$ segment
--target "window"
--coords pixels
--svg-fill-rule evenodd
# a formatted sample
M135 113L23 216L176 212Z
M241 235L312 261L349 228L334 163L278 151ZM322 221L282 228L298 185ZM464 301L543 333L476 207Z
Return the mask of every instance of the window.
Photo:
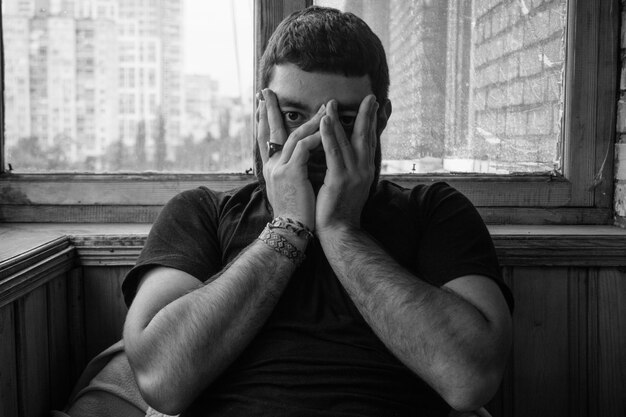
M618 0L598 0L593 2L569 0L567 6L566 54L563 81L563 102L560 140L563 144L557 172L545 173L542 169L522 175L496 175L490 172L471 174L440 173L391 175L389 179L406 186L441 180L449 182L470 197L488 223L529 224L603 224L612 222L612 162L617 84ZM141 174L131 175L111 174L103 175L19 174L14 171L0 177L1 187L8 203L0 203L0 221L39 221L43 211L47 221L116 221L151 222L162 205L178 191L204 184L218 190L231 189L254 179L251 175L217 174ZM270 34L281 19L293 11L312 4L313 0L256 0L255 5L255 60L259 57ZM111 123L128 123L117 127L118 134L136 138L137 120L115 121ZM218 88L213 80L194 75L189 82L205 85L208 92ZM206 116L186 110L195 129L200 132ZM224 155L195 153L195 158L224 163ZM39 121L37 129L48 129L46 115L34 112L29 117ZM191 94L185 104L216 99ZM107 150L115 155L122 155L124 150L115 143ZM549 1L518 0L530 10L532 5ZM513 1L497 0L483 1L494 6ZM146 119L146 131L158 123L153 119ZM481 4L482 0L453 2L461 7L463 3ZM245 143L237 144L243 149L250 149L250 136ZM244 107L249 104L233 100L232 106ZM220 129L217 123L218 129L208 131L215 140ZM451 142L464 136L451 134ZM437 3L430 0L422 0L423 5ZM233 146L216 140L217 146ZM14 44L4 41L5 50ZM226 101L218 101L212 105L225 105ZM4 153L3 167L9 162ZM550 56L550 61L557 62L557 58ZM135 146L132 141L124 146ZM151 108L147 102L143 109Z
M229 136L216 138L225 143L248 143L251 134L253 66L252 1L203 2L195 0L171 0L155 2L109 0L70 10L41 7L27 11L17 8L18 0L6 0L3 11L5 48L4 58L8 68L23 66L28 79L35 88L27 89L20 78L13 76L5 78L5 96L10 100L23 100L31 112L50 118L51 128L33 134L33 120L20 118L19 106L7 106L5 117L5 157L16 172L85 171L114 171L241 172L252 166L250 150L219 159L230 164L203 163L194 156L199 153L228 152L227 148L211 142L210 131L221 129L210 125L219 119L204 118L202 131L186 111L204 115L228 112ZM62 163L50 165L44 156L47 150L59 146L54 141L61 133L78 151L60 147L59 152L67 152ZM115 126L125 117L146 124L145 140L137 144L137 136ZM78 121L99 132L98 148L88 151L79 144L89 139L80 135L86 128L75 129ZM184 99L199 89L215 95L215 99L185 103ZM87 87L104 86L103 97L87 93ZM106 152L117 142L121 142L119 149L132 150L127 154ZM146 156L142 163L136 163L134 152L140 148ZM157 130L153 122L158 119L164 123L164 130ZM83 114L87 108L95 109L97 116ZM196 75L204 76L205 84L199 84L198 78L188 79ZM218 85L217 89L209 89L206 83ZM64 121L63 125L54 123L59 117ZM109 129L95 129L109 123ZM65 100L69 94L77 100ZM232 107L221 103L236 103Z
M390 98L395 109L382 139L383 151L383 173L473 172L496 174L560 171L562 117L563 113L566 17L566 0L526 1L453 1L393 0L386 2L373 1L315 0L315 4L333 7L352 12L362 17L379 36L387 53L391 79Z

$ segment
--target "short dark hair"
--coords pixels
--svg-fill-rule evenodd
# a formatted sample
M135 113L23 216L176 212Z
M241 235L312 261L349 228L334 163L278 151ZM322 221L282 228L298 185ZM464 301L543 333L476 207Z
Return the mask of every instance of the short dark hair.
M369 76L373 92L379 103L383 103L388 99L389 74L385 51L379 38L362 19L353 14L331 8L316 6L311 6L293 13L282 21L271 36L260 61L260 86L265 89L271 80L274 66L289 63L294 64L304 71L342 74L346 76Z

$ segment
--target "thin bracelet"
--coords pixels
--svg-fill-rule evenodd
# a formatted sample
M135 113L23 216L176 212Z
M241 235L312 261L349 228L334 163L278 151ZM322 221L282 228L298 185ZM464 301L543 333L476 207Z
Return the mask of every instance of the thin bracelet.
M314 236L313 232L305 225L299 221L288 218L280 217L276 217L266 226L270 229L280 228L285 229L293 233L299 237L304 237L308 241L312 240Z
M304 253L299 250L284 237L278 233L271 230L268 225L266 227L258 238L260 240L266 244L275 251L288 258L293 263L298 266L303 262L306 257Z

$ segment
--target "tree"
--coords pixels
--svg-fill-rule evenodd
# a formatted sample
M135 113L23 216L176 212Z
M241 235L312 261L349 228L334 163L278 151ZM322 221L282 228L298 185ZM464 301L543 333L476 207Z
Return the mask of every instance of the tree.
M146 143L146 139L145 120L142 119L137 125L137 130L135 144L135 155L137 164L136 168L140 170L144 169L146 161L146 154L145 149Z
M154 157L155 163L155 167L157 171L162 171L165 166L165 160L167 155L166 138L166 120L163 114L163 112L159 111L155 123L154 135L155 147L155 152Z

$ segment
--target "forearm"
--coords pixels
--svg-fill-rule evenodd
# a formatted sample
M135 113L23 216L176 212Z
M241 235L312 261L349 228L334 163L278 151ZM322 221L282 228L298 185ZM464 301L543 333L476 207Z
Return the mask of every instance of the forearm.
M451 404L459 402L457 398L493 379L499 382L501 365L506 355L497 331L480 311L455 293L434 286L419 279L398 264L366 233L360 230L336 229L329 233L320 235L320 240L330 263L342 284L369 325L395 356L423 379Z
M174 414L184 408L203 390L242 352L265 322L283 291L296 267L292 262L259 240L250 246L216 278L204 285L172 301L154 315L149 321L127 320L125 335L129 357L144 395L159 405L163 404L170 409L164 411ZM132 316L132 307L128 316Z

